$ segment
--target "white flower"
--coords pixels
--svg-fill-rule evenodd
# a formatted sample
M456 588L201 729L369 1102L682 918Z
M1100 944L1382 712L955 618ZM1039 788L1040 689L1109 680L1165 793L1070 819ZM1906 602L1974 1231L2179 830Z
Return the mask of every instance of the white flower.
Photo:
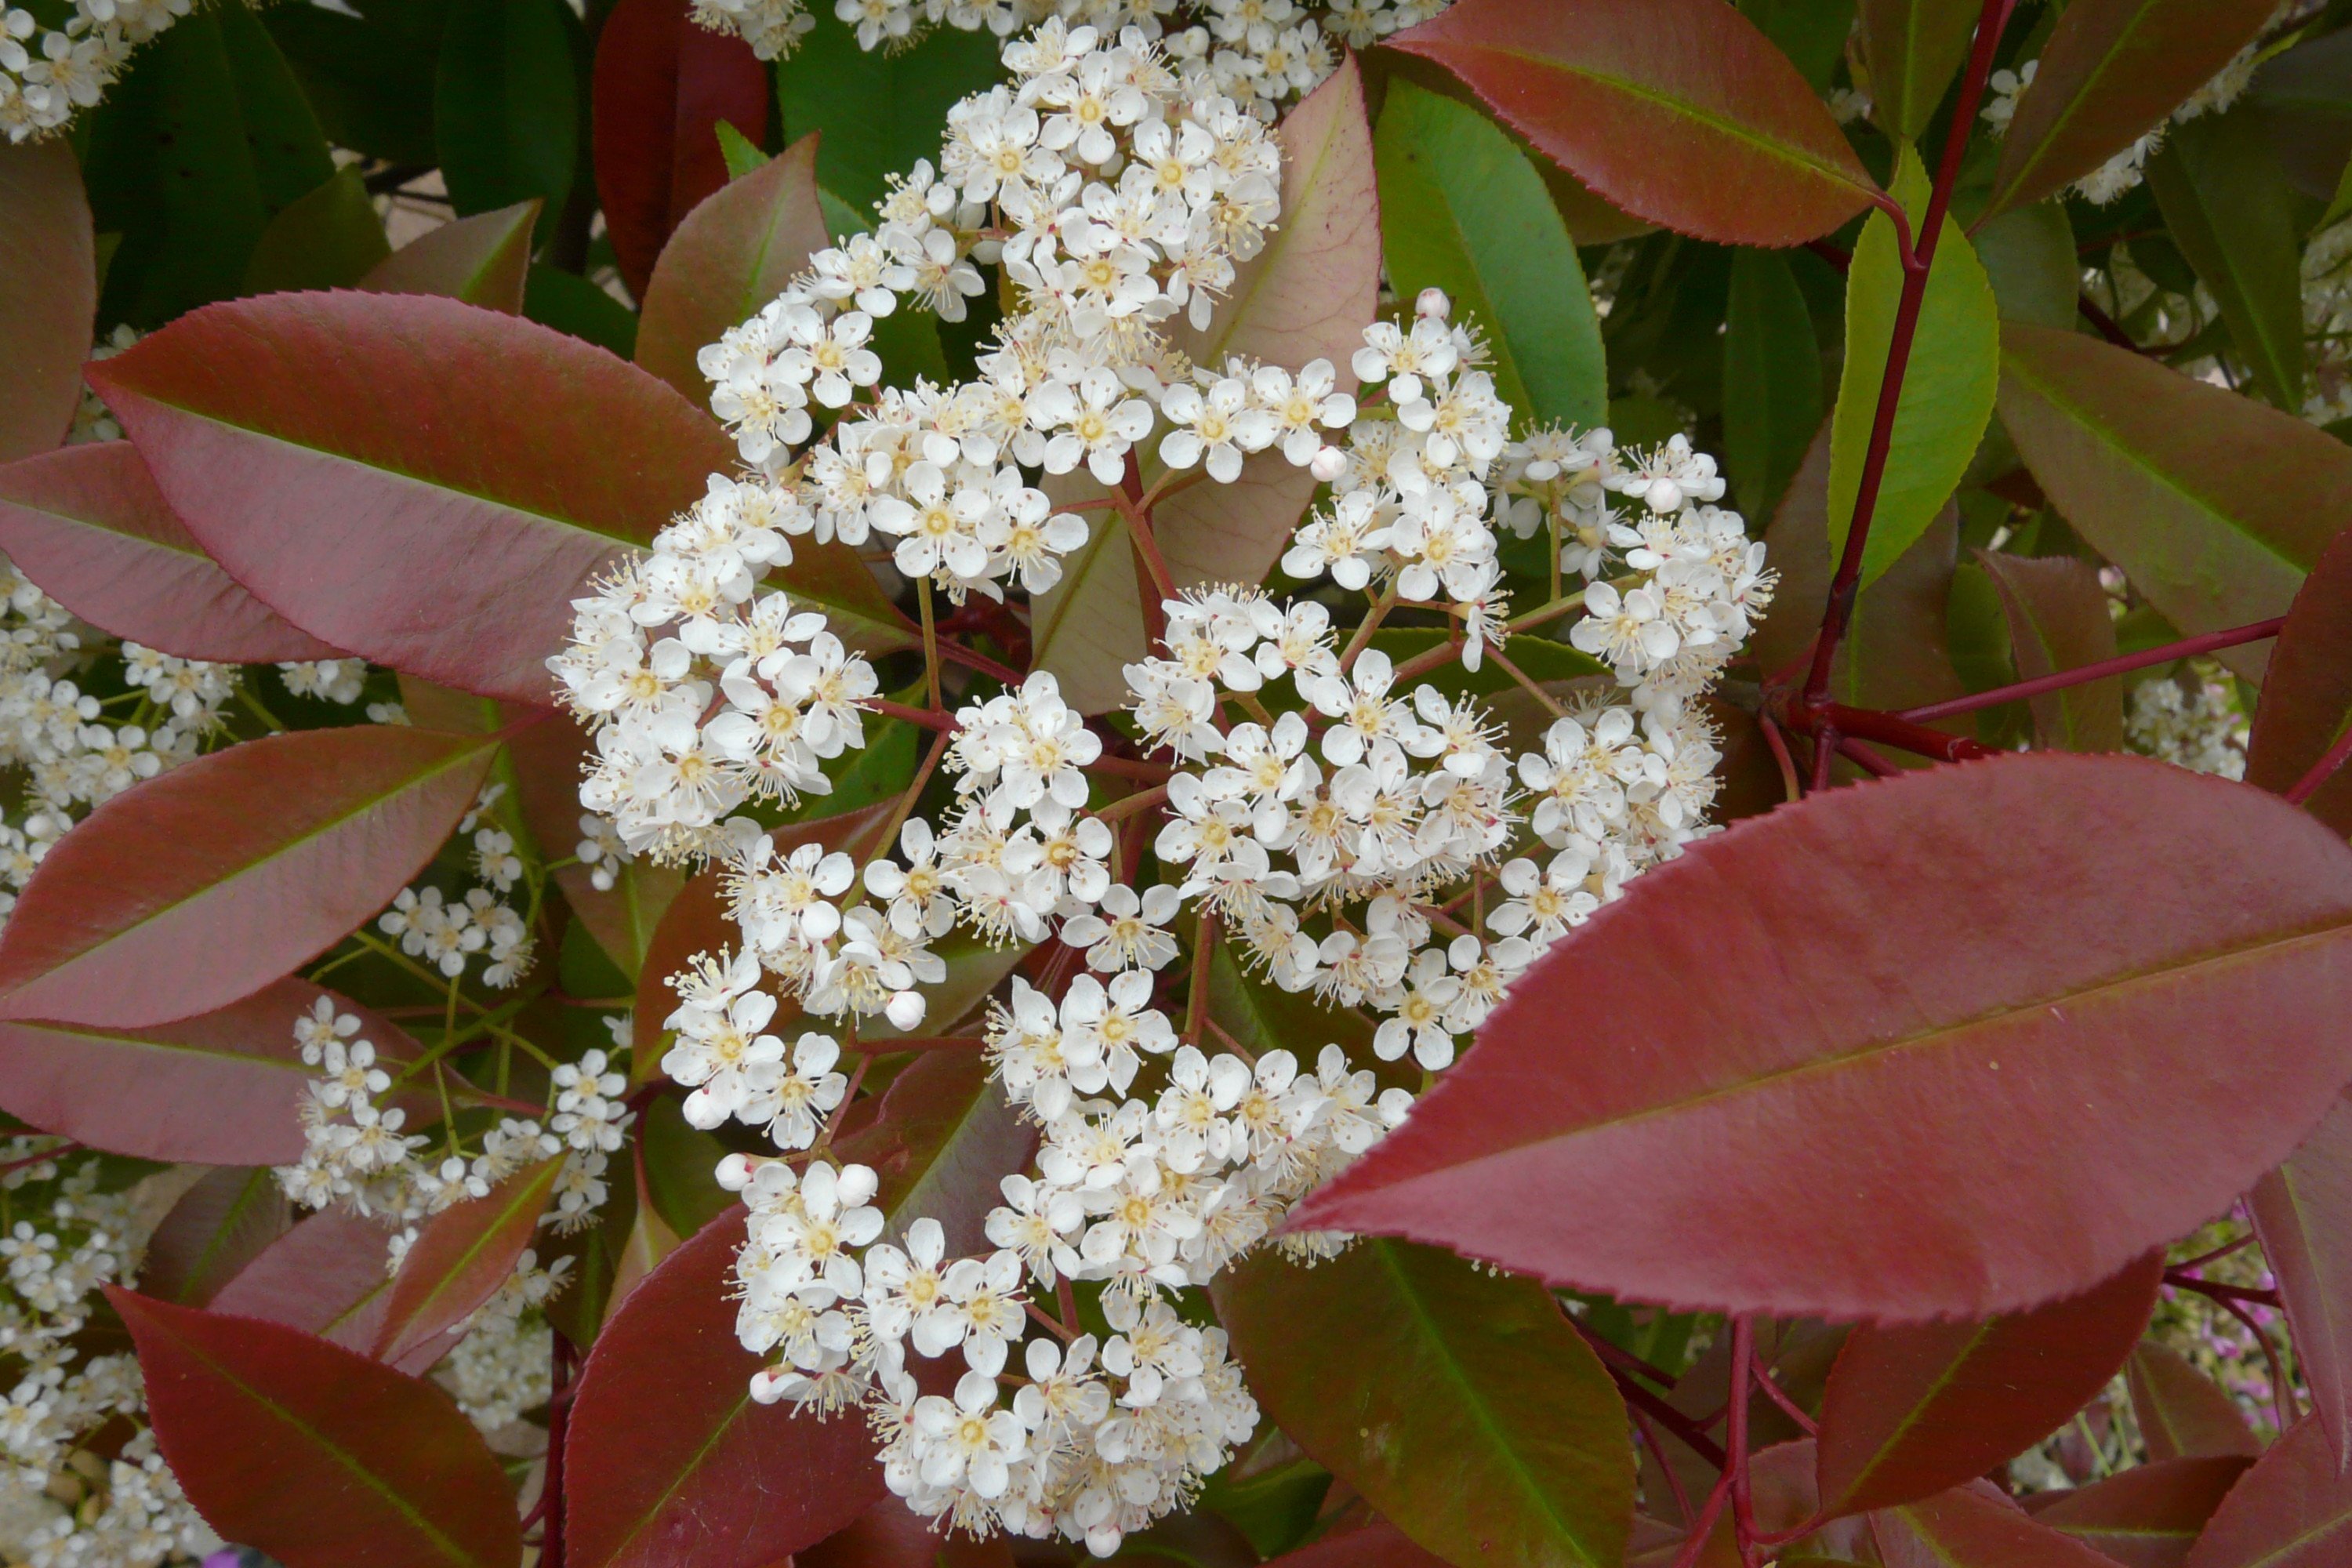
M1088 968L1101 973L1133 968L1158 971L1177 956L1178 943L1165 929L1181 906L1176 889L1156 883L1139 895L1129 885L1113 884L1100 896L1099 913L1087 912L1066 921L1060 932L1063 942L1087 952Z

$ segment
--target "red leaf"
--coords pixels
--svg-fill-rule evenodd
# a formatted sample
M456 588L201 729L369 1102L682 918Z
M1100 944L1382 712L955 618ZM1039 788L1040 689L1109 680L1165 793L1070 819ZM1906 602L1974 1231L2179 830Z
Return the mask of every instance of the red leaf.
M0 1017L138 1026L222 1008L319 954L383 908L431 858L473 801L496 750L496 741L390 725L290 732L239 744L174 769L107 801L56 845L27 884L0 941Z
M2352 1105L2338 1098L2316 1130L2291 1157L2254 1184L2248 1206L2284 1303L2299 1370L2314 1396L2315 1418L2340 1458L2352 1455Z
M2040 56L2036 78L2019 100L2004 142L1987 216L2050 196L2128 146L2222 68L2258 33L2277 7L2266 0L2090 0L2065 7Z
M1681 1306L1906 1321L2007 1312L2088 1289L2147 1247L2216 1213L2292 1148L2352 1072L2352 849L2322 825L2259 791L2143 759L2013 755L1826 793L1735 826L1645 876L1521 977L1467 1055L1396 1131L1295 1213L1295 1226L1410 1236L1565 1284Z
M823 1421L750 1400L748 1381L761 1363L737 1342L731 1263L744 1238L743 1211L736 1207L715 1220L671 1255L623 1301L593 1342L572 1407L567 1450L567 1563L573 1568L763 1568L834 1533L886 1494L871 1436L861 1415L850 1411Z
M531 1243L549 1204L562 1162L560 1157L544 1160L514 1173L483 1198L452 1206L429 1221L410 1247L396 1276L371 1352L377 1359L403 1364L423 1352L445 1352L455 1346L454 1330L493 1295L512 1276L514 1261Z
M28 144L0 145L0 209L9 219L0 230L0 342L8 345L8 372L0 381L0 461L48 450L64 439L80 402L83 367L93 339L96 289L91 217L75 153L68 138L57 137Z
M2103 1389L2131 1352L2152 1311L2164 1264L2161 1252L2152 1252L2093 1290L2021 1314L1977 1322L1856 1327L1847 1338L1824 1394L1819 1445L1819 1482L1828 1512L1846 1515L1928 1497L1983 1473L2044 1437Z
M1981 549L1976 552L1999 594L2019 679L2032 679L2114 658L2118 650L2109 602L2094 565L2074 556L2026 557ZM2082 752L2119 752L2125 746L2121 680L2110 679L2079 684L2031 700L2037 739L2044 747Z
M2008 1500L1973 1487L1948 1491L1933 1499L1873 1515L1873 1527L1888 1568L2113 1568L2113 1562L2088 1546L2031 1518Z
M207 552L265 602L315 636L358 655L481 694L546 703L552 688L543 661L563 645L581 588L703 493L709 473L733 468L733 449L716 424L649 375L583 342L520 319L426 295L280 294L211 306L187 316L90 371L146 458L164 495Z
M792 1568L1010 1568L1014 1561L1009 1541L1001 1534L979 1541L966 1535L940 1532L895 1498L885 1498L835 1533L793 1556Z
M211 1303L213 1310L288 1325L362 1354L373 1345L388 1301L391 1280L387 1268L389 1234L383 1224L341 1208L330 1208L301 1221L266 1249L224 1287ZM429 1359L397 1363L404 1372L417 1373L431 1363Z
M805 264L809 254L829 244L814 179L817 137L812 132L764 164L718 189L684 217L654 265L643 299L635 353L637 363L669 383L698 407L706 405L710 388L696 360L699 350L762 309Z
M2280 1438L2230 1490L2186 1558L2186 1568L2339 1568L2352 1554L2352 1483L2342 1472L2319 1421L2307 1419Z
M333 658L338 651L291 625L246 590L207 555L169 508L138 451L126 440L70 446L0 468L0 547L21 571L65 607L103 630L177 657L232 663L259 663Z
M106 1294L136 1341L151 1414L163 1454L191 1501L215 1529L294 1568L513 1568L521 1553L520 1524L505 1473L471 1426L441 1392L360 1355L277 1324L175 1307L110 1286Z
M2246 779L2264 788L2284 794L2318 763L2352 717L2352 528L2337 534L2297 592L2272 651L2249 738ZM2304 803L2305 808L2344 835L2352 836L2352 767L2337 771Z
M2259 1455L2263 1447L2230 1394L2168 1345L2148 1339L2134 1348L2127 1364L2127 1379L2134 1411L2151 1459Z
M151 1237L137 1276L143 1293L180 1305L200 1307L208 1304L225 1284L289 1228L289 1206L273 1171L266 1167L223 1166L203 1173L173 1205Z
M986 1251L985 1217L1001 1202L1001 1179L1022 1169L1036 1143L1037 1129L1011 1108L978 1052L927 1052L898 1075L877 1107L873 1121L838 1144L840 1159L873 1167L881 1184L876 1202L889 1218L886 1236L898 1241L914 1218L929 1217L942 1225L950 1258Z
M2240 1456L2158 1461L2136 1467L2092 1485L2055 1495L2055 1500L2033 1513L2038 1521L2085 1542L2128 1568L2180 1568L2190 1546L2250 1462Z
M21 1120L100 1149L152 1160L234 1165L288 1163L299 1158L305 1145L296 1110L315 1070L300 1061L292 1025L327 992L290 975L215 1011L150 1026L126 1027L43 1022L0 1022L0 1104ZM411 1060L419 1047L398 1027L337 995L336 1009L358 1015L381 1059ZM86 888L78 897L95 900L103 887Z
M532 237L542 203L538 197L521 203L446 223L422 235L374 266L356 286L362 290L385 293L438 295L512 315L520 315Z
M1718 0L1555 0L1535 6L1519 0L1463 0L1434 19L1387 39L1388 46L1432 59L1463 79L1507 122L1609 202L1640 217L1706 239L1769 247L1799 244L1835 229L1868 204L1877 190L1825 108L1790 62L1749 20Z
M632 294L642 300L664 244L692 207L727 183L727 170L714 125L725 120L756 146L765 138L771 89L768 68L739 36L698 26L689 19L687 0L619 0L605 17L598 40L593 80L593 148L596 180L618 267Z

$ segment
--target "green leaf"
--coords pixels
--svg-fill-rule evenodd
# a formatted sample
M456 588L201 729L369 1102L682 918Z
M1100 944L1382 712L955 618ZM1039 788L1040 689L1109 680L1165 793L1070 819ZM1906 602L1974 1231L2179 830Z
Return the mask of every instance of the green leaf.
M2300 247L2294 195L2263 132L2252 113L2202 116L2178 126L2147 166L2147 174L2173 241L2214 297L2233 342L2266 395L2283 410L2301 411L2305 372Z
M552 1198L562 1159L547 1158L513 1173L482 1198L462 1203L432 1217L409 1247L393 1281L389 1303L372 1351L377 1359L394 1363L426 1347L451 1348L456 1341L443 1338L464 1322L506 1283L520 1253L531 1244Z
M531 264L526 276L521 313L529 319L604 348L624 360L633 357L639 323L637 314L590 279L541 263Z
M404 7L363 1L362 16L348 15L315 5L271 5L263 14L264 23L284 55L333 143L393 163L430 167L437 161L433 128L433 92L438 27L427 33L378 14L398 12Z
M787 142L822 131L817 169L819 183L862 216L887 193L887 175L909 170L919 158L937 162L946 112L961 99L1004 79L996 36L941 26L910 48L866 51L858 47L853 29L835 17L830 5L813 6L816 24L775 70ZM862 216L850 232L870 226Z
M739 179L769 161L768 156L729 121L721 120L714 127L730 178Z
M2347 162L2337 189L2326 212L2315 228L2326 228L2347 215L2352 213L2352 162Z
M2168 369L2148 358L2076 334L2013 323L2004 334L2001 419L2041 488L2080 535L2128 577L2183 635L2196 636L2281 615L2330 540L2352 520L2352 449L2287 414ZM2259 679L2269 648L2258 643L2221 651L2218 657L2242 676Z
M1873 118L1891 136L1915 141L1927 129L1952 78L1968 53L1981 7L1976 0L1860 0L1860 36L1873 106Z
M2064 205L2053 201L2000 214L1969 236L1989 278L2000 318L2061 329L2072 328L2077 317L2081 274L2074 236ZM2141 248L2136 241L2132 251L2137 259Z
M1826 92L1844 55L1846 42L1854 26L1853 0L1738 0L1738 8L1780 47L1816 92Z
M647 1194L659 1218L678 1237L692 1236L734 1204L734 1197L718 1185L713 1173L728 1150L711 1132L694 1128L685 1121L674 1092L656 1097L646 1108L641 1138Z
M370 271L357 285L365 291L439 294L510 314L521 313L530 241L542 205L535 199L439 226L413 240Z
M248 262L243 288L248 293L352 287L391 253L383 225L356 168L344 168L281 211L264 230Z
M1957 225L1947 225L1938 241L1905 374L1861 574L1864 587L1885 571L1926 530L1966 471L1990 417L1998 387L2000 332L1995 299L1982 266ZM1832 562L1840 557L1852 519L1878 405L1904 279L1895 230L1884 212L1871 214L1848 268L1846 354L1832 428L1829 539ZM1906 148L1895 189L1916 226L1927 195L1926 176L1915 153Z
M1265 1249L1220 1277L1212 1294L1255 1395L1278 1426L1422 1546L1461 1566L1505 1563L1534 1568L1612 1568L1623 1561L1632 1521L1634 1469L1625 1408L1607 1373L1548 1291L1530 1279L1498 1275L1438 1249L1370 1238L1310 1268Z
M1607 418L1607 371L1599 324L1571 238L1532 163L1495 123L1465 106L1400 79L1392 85L1374 138L1385 258L1393 288L1404 299L1433 285L1454 297L1457 319L1472 321L1490 339L1496 391L1529 424L1602 425Z
M108 274L101 317L149 329L199 305L239 293L249 260L269 220L335 173L321 130L283 57L249 9L234 3L192 15L139 50L127 74L92 118L85 173L98 229L123 236Z
M2116 658L2116 635L2105 592L2090 563L2073 556L2026 557L1980 550L1977 555L1999 593L2018 678L2031 679ZM2124 749L2122 680L2111 678L2063 689L2031 700L2037 738L2043 747L2081 752L2111 752Z
M550 213L562 212L574 175L578 142L578 93L570 18L560 0L451 0L435 85L435 123L441 164L452 203L461 216L540 197Z
M1751 518L1769 518L1800 465L1823 416L1822 358L1810 313L1787 258L1778 252L1741 249L1733 255L1723 363L1723 414L1725 453L1740 510Z

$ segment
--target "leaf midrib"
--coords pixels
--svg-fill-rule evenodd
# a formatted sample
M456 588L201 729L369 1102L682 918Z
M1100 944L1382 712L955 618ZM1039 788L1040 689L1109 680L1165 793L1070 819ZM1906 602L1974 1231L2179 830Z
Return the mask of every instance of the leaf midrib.
M139 920L113 930L0 994L0 1004L34 985L54 979L192 903L239 885L291 854L362 816L379 810L394 798L419 788L499 743L496 737L484 737L444 760L404 778L392 788L370 797L247 864L229 876L205 884L142 915ZM19 1021L0 1016L0 1023Z
M1920 1424L1939 1397L1953 1384L1959 1372L1984 1344L2001 1320L1994 1319L1979 1323L1959 1351L1948 1361L1942 1370L1843 1489L1835 1506L1843 1507L1849 1500L1861 1493L1914 1429ZM1825 1498L1824 1509L1832 1506Z
M0 502L54 521L69 528L89 531L136 546L158 551L221 569L201 549L182 547L129 529L117 527L98 519L60 511L49 505L0 493Z
M2002 371L2093 437L2102 448L2114 452L2158 488L2228 530L2231 534L2249 542L2300 575L2307 575L2311 566L2300 562L2155 463L2120 437L2115 427L2078 402L2060 395L2053 381L2035 374L2026 360L2011 349L2010 337L2004 333L2001 357Z
M642 553L650 550L650 542L625 536L531 507L507 497L493 495L384 462L344 453L199 409L152 392L131 388L132 395L181 416L218 429L273 444L293 451L373 474L388 477L510 512L520 518Z
M446 1330L446 1323L420 1337L414 1334L415 1325L427 1321L486 1250L493 1237L499 1237L525 1208L543 1208L562 1160L558 1157L542 1162L539 1173L529 1182L518 1184L490 1223L481 1228L404 1317L396 1320L388 1307L386 1323L378 1337L378 1349L383 1359L394 1360ZM391 1307L401 1306L396 1287Z
M1877 194L1876 188L1824 158L1791 142L1765 135L1676 96L1589 67L1574 65L1522 49L1479 45L1454 45L1464 50L1504 58L1541 69L1574 76L1685 118L1772 159L1852 191L1867 200Z
M2283 937L2266 938L2161 969L2131 973L2095 984L1985 1011L1953 1022L1757 1074L1692 1095L1493 1146L1474 1160L1451 1163L1448 1169L1468 1169L1521 1150L1658 1120L1750 1092L1885 1058L1980 1029L1997 1027L2012 1018L2064 1006L2071 1007L2152 982L2166 982L2206 969L2315 942L2343 939L2352 929L2352 912L2346 912L2324 925Z
M1399 1260L1395 1243L1375 1238L1364 1244L1372 1247L1398 1289L1398 1292L1452 1383L1457 1386L1475 1421L1505 1459L1507 1469L1587 1565L1600 1562L1572 1522L1562 1514L1501 1426L1483 1395L1447 1343L1436 1317L1429 1310Z
M312 1069L291 1058L246 1052L188 1042L152 1039L111 1031L105 1026L29 1018L26 1019L0 1019L0 1030L36 1030L102 1045L176 1054L184 1056L272 1068L307 1079L312 1075Z
M1997 189L1987 213L1997 213L2008 205L2011 196L2032 178L2095 93L2157 5L2150 0L2144 0L2131 22L2122 28L2066 101L2035 145L2021 162L2016 175ZM2037 74L2035 80L2026 90L2029 95L2036 89L2047 90L2044 75Z
M435 1548L438 1554L452 1563L476 1568L481 1562L360 1461L350 1451L289 1409L252 1385L194 1341L159 1322L155 1325L169 1334L176 1344L267 1414L289 1426L394 1510Z

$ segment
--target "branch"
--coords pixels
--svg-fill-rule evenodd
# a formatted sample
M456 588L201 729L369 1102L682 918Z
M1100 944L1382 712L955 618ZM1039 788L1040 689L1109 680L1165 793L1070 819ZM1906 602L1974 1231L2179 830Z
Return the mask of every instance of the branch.
M2207 634L1960 698L1901 711L1899 718L1923 723L2036 696L2137 669L2276 636L2286 617L2279 617Z
M1999 39L2016 0L1984 0L1969 68L1963 77L1939 170L1914 245L1904 245L1905 279L1890 338L1885 372L1843 551L1832 587L1804 690L1808 703L1819 703L1828 689L1833 655L1850 626L1870 528L1890 455L1896 413L1937 243ZM1900 205L1885 202L1902 238Z
M2347 727L2322 758L2294 785L2287 791L2284 798L2291 805L2303 805L2342 766L2352 752L2352 727Z

